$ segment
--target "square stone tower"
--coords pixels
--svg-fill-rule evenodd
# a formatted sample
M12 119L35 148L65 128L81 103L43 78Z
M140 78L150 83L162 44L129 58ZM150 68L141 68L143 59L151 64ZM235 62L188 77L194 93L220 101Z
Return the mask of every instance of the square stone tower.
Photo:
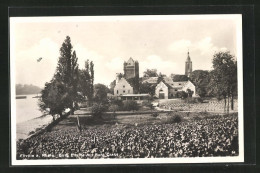
M130 57L128 61L126 62L124 62L124 76L126 79L135 78L139 78L139 65L138 61L135 61Z

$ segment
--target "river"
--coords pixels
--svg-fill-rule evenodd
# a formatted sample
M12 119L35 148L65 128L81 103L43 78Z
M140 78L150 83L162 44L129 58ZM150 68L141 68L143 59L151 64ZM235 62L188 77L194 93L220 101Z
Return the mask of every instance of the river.
M24 139L28 137L30 132L34 131L38 128L42 128L44 126L48 124L52 121L52 116L50 115L45 115L39 110L39 106L38 105L39 99L37 98L32 98L37 95L25 95L28 97L25 99L16 99L16 139Z

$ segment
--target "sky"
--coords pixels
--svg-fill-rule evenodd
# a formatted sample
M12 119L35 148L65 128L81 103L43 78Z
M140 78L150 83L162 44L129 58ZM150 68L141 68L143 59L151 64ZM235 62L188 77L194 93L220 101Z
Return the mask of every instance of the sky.
M131 57L139 62L140 77L146 69L157 69L157 71L168 76L171 74L184 74L185 70L185 65L188 49L193 65L193 70L212 70L212 59L215 52L222 51L228 51L236 57L239 47L238 42L242 26L241 15L176 15L156 16L152 15L150 16L96 16L74 17L11 17L10 22L10 58L14 65L10 67L14 74L16 84L32 84L43 88L45 83L51 80L56 68L59 55L59 50L66 36L70 36L73 48L76 52L78 59L79 67L84 69L84 62L88 59L94 62L95 77L94 82L108 85L115 79L116 73L123 73L123 62L128 60ZM36 62L39 57L42 57L42 61Z

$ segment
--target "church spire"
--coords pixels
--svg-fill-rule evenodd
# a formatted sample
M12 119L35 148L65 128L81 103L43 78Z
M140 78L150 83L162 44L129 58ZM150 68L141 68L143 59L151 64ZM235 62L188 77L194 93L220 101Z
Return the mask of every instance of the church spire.
M189 53L189 48L188 50L187 57L187 61L191 61Z
M189 50L188 49L187 58L187 59L185 63L185 75L189 77L191 72L192 72L192 62L189 54Z

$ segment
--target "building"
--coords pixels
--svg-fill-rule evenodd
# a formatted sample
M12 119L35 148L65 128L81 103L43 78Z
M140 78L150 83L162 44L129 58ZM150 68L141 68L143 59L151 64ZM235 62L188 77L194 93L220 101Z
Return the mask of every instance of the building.
M123 63L124 67L124 77L127 79L133 78L137 77L135 78L139 79L139 62L137 61L135 61L130 57L128 61Z
M160 99L167 99L174 98L176 97L176 93L182 91L187 92L189 88L190 91L191 89L192 95L192 97L196 97L196 88L194 84L192 82L188 81L174 82L168 83L164 80L160 82L159 82L156 87L155 90L155 96Z
M117 96L128 94L133 94L133 87L128 83L124 77L120 78L117 76L116 80L116 84L114 88L114 95Z
M161 81L160 84L159 82L155 89L155 96L160 99L167 99L169 98L168 94L169 96L169 88L170 90L169 86L167 86L165 82Z
M188 54L187 59L185 63L185 75L189 77L192 71L192 62L190 58L189 52L188 50Z
M194 84L190 81L186 81L174 82L171 77L164 77L160 80L159 81L159 77L149 77L151 78L147 78L143 79L142 83L148 83L152 85L156 85L155 90L155 97L162 99L164 99L175 98L178 91L183 91L187 92L188 88L189 89L193 92L192 97L195 97L196 93L196 88Z

